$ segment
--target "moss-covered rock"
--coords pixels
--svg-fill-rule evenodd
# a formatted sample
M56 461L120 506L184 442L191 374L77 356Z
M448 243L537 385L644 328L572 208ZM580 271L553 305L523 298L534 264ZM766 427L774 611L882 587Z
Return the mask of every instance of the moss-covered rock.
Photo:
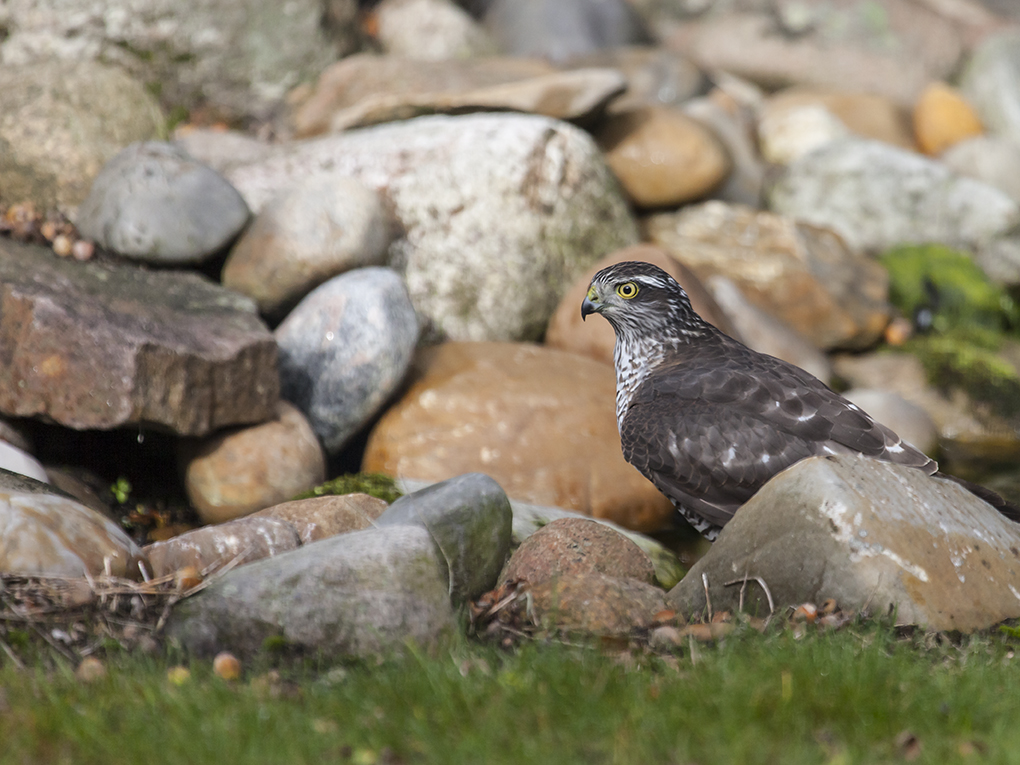
M346 474L335 478L298 495L292 499L297 500L330 495L341 495L355 493L364 493L391 503L402 496L393 478L380 473L359 473L357 474Z
M1000 331L1020 327L1020 311L1014 301L1000 286L993 284L967 254L938 244L898 246L880 256L890 275L890 300L907 316L916 319L926 313L925 327L937 332L945 332L957 327L980 327Z

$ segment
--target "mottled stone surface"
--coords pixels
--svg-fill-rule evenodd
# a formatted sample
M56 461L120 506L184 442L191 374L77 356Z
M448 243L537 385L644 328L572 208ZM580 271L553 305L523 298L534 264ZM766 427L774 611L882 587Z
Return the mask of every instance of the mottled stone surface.
M974 52L963 71L960 80L960 86L963 94L976 109L984 125L991 133L1015 140L1020 140L1020 32L1014 29L986 38Z
M856 455L809 458L780 473L736 513L707 554L669 594L669 602L685 615L705 609L705 576L714 610L737 610L741 586L727 583L748 577L744 610L761 615L769 613L766 596L754 576L766 581L776 609L834 598L842 609L882 614L894 613L899 624L921 624L939 630L974 631L1020 615L1020 527L956 484L909 468Z
M302 542L306 544L340 534L370 528L387 507L386 501L365 494L355 493L343 495L332 495L285 502L254 513L250 517L265 517L287 521L296 529Z
M423 60L467 59L496 52L495 43L472 16L452 0L384 0L375 7L376 39L387 54Z
M247 299L221 288L194 274L145 270L113 263L81 263L57 258L45 249L0 240L0 411L11 416L42 416L68 427L106 429L129 425L161 427L182 435L201 435L221 427L271 418L279 390L275 342Z
M598 636L621 637L632 635L638 630L650 627L656 615L667 608L665 593L653 586L634 579L618 577L595 572L566 575L545 580L529 588L527 600L515 604L522 618L532 618L535 624L545 629Z

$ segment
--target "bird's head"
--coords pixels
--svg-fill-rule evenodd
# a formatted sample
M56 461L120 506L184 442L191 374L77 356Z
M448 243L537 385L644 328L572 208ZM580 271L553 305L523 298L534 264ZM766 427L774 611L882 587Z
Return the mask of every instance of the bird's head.
M646 335L652 333L665 339L682 339L703 333L706 324L693 310L686 292L669 274L657 267L646 262L628 261L612 265L599 271L593 278L581 308L582 320L592 313L599 313L609 321L618 336Z

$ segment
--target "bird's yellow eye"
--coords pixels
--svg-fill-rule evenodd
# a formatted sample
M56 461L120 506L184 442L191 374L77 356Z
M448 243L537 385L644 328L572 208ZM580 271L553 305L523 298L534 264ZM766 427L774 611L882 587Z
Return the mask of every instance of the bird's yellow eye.
M617 287L616 291L619 296L625 299L630 299L636 296L639 290L638 285L634 282L626 282Z

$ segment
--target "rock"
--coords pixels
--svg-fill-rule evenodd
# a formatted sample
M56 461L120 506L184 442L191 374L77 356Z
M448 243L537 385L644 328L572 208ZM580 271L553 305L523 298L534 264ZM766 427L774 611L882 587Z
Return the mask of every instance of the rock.
M665 594L657 588L634 579L617 577L595 572L570 574L546 580L529 587L526 610L520 602L515 605L522 611L521 618L530 617L535 624L545 629L609 637L625 637L652 626L656 614L666 609Z
M606 153L606 160L631 200L640 207L674 206L705 196L725 178L730 169L730 162L723 147L706 128L680 111L661 107L644 107L613 115L603 123L596 136L600 145Z
M270 507L252 514L250 518L264 517L286 521L296 529L302 543L307 544L341 534L370 528L388 506L386 502L366 494L356 493L343 495L333 495L290 501Z
M729 106L722 106L716 99L706 97L693 99L684 105L684 112L708 127L724 146L731 160L732 168L727 178L713 193L712 197L729 202L756 207L760 207L765 171L764 164L751 137L755 130L751 115L730 99L718 99L729 101Z
M938 432L932 419L924 408L907 400L896 393L883 390L863 388L853 388L842 393L844 397L871 415L874 419L890 428L902 438L927 454L935 454L938 449Z
M949 78L961 57L962 43L957 25L928 8L905 0L882 0L880 21L876 23L869 3L809 4L818 16L808 28L793 34L777 33L777 19L769 12L740 12L717 14L680 26L666 42L669 48L683 51L705 71L722 70L751 81L771 91L788 85L809 85L882 95L907 108L930 80Z
M50 482L45 469L35 458L23 450L5 441L0 440L0 469L5 470L25 476L44 483Z
M450 594L455 606L473 600L495 586L500 571L510 555L512 516L510 503L500 486L488 476L473 472L453 478L401 497L378 517L376 526L417 525L426 529L436 545L440 559L446 563L450 584Z
M426 117L303 142L283 149L273 160L233 170L229 176L253 209L259 210L276 189L323 174L345 173L383 194L405 232L390 247L390 264L401 271L428 342L444 339L527 339L540 337L561 294L579 273L605 253L637 241L636 227L592 139L574 127L539 116L490 114L458 117Z
M1020 202L1020 143L1000 137L980 136L955 143L940 156L942 162L955 172L963 176L971 177L995 187L1009 195L1015 202Z
M487 4L484 19L485 25L502 49L511 55L547 58L553 61L561 61L599 49L646 43L651 41L639 15L623 0L604 0L593 3L585 0L493 0Z
M88 197L79 208L77 222L81 234L118 254L156 264L197 263L226 246L248 222L249 211L240 195L216 172L191 158L184 150L172 144L152 141L132 144L107 163L94 181Z
M262 421L272 416L279 392L276 344L247 299L212 284L194 273L146 270L112 262L75 262L55 257L46 250L0 239L0 299L5 307L0 317L0 347L7 349L0 370L0 411L14 417L42 416L73 429L110 429L123 426L162 426L177 434L200 436L222 427Z
M11 0L5 4L5 27L10 31L0 50L5 65L30 64L56 59L72 63L86 83L85 68L97 60L116 65L157 90L163 102L191 110L209 106L232 121L242 118L266 119L294 84L309 78L337 58L355 51L360 45L357 0L331 0L327 7L317 0L296 0L283 4L268 0L251 0L240 5L227 0L138 0L129 6L96 4L88 0L68 0L59 5L41 5L33 0Z
M222 174L237 166L255 163L263 160L272 155L273 149L272 145L255 137L236 131L188 126L177 129L174 134L174 143L195 159Z
M975 109L987 130L992 134L1020 141L1020 31L1011 30L986 38L972 54L960 77L960 87L963 95Z
M608 365L575 355L526 344L486 343L444 343L423 358L421 377L372 429L361 469L434 482L467 472L484 472L498 482L507 494L526 502L563 507L613 521L636 530L661 529L673 515L672 505L621 456L615 413L615 373Z
M748 300L732 280L724 276L714 275L707 280L707 286L717 303L733 325L738 328L738 334L742 341L754 350L780 358L804 369L828 384L831 377L831 366L825 354L779 319L754 305Z
M141 84L117 69L90 61L63 62L49 61L28 66L0 65L0 185L6 202L31 201L40 209L59 208L69 212L86 198L90 185L102 166L127 144L156 137L164 123L158 104ZM9 40L1 44L5 60Z
M786 165L801 157L807 155L821 147L849 135L849 130L836 116L820 104L804 104L796 106L769 109L761 117L758 127L759 144L763 158L773 164Z
M335 176L320 178L284 191L269 201L232 249L224 265L222 279L224 286L252 297L263 314L276 315L292 307L312 289L332 277L355 268L383 264L393 233L389 217L378 194L352 178Z
M655 46L629 46L601 49L588 54L572 58L562 65L567 68L612 68L623 72L627 82L627 91L611 101L608 108L611 113L624 112L647 106L678 107L700 93L705 85L705 76L690 60L676 52Z
M890 318L885 271L878 264L847 247L834 232L802 223L788 217L717 202L709 202L679 211L651 216L644 222L650 238L704 279L723 274L737 285L751 303L779 319L820 348L848 347L865 348L879 339Z
M959 142L982 134L983 129L980 121L973 109L956 89L940 82L933 82L925 88L914 107L913 117L915 134L921 151L930 155L938 155Z
M608 527L592 520L564 518L553 522L531 535L512 556L502 576L503 581L523 580L533 585L552 579L593 572L655 584L655 572L650 559L635 543Z
M372 658L382 652L402 649L410 641L425 647L435 646L458 629L449 594L449 584L428 532L420 527L401 526L352 532L327 539L228 572L201 593L182 602L173 611L167 629L168 637L196 655L210 656L225 648L245 657L272 648L340 658Z
M58 466L50 464L44 467L50 484L84 505L115 522L119 522L120 518L111 508L109 504L101 498L100 493L109 486L102 478L88 469L71 466Z
M580 315L580 305L586 294L592 277L600 270L613 264L630 260L649 262L670 273L685 289L699 315L733 337L740 336L708 291L691 271L661 249L647 244L639 244L608 254L578 277L564 294L548 326L544 343L549 347L586 356L612 365L616 334L606 321L585 322Z
M317 288L304 298L275 331L280 351L280 376L283 395L303 412L329 454L338 453L350 437L375 415L401 382L411 362L418 337L418 322L403 283L394 271L383 268L363 268L335 277Z
M450 0L384 0L375 7L376 39L386 53L418 60L464 59L495 53L496 45L485 30L465 11Z
M144 548L154 577L167 576L190 566L207 575L229 564L246 564L296 549L301 545L296 529L285 521L271 518L256 518L248 517L193 530L164 541L155 542Z
M973 179L960 177L939 162L877 142L851 138L833 142L790 164L769 192L769 206L774 212L837 231L852 248L877 252L897 244L934 242L967 249L1003 233L1020 221L1020 207L999 190Z
M0 469L0 571L35 576L72 577L97 576L107 572L117 577L139 578L137 565L142 558L142 552L116 524L67 496L38 481Z
M705 608L704 576L715 611L736 610L741 587L725 585L749 576L744 610L763 615L769 610L763 590L752 577L765 581L777 611L806 602L820 603L832 597L842 609L894 615L898 624L921 624L937 630L971 632L1020 615L1020 601L1013 591L1020 587L1020 528L958 485L908 467L879 462L859 455L808 458L779 474L742 507L724 529L710 551L669 594L669 604L685 615Z
M284 401L279 401L274 419L260 424L216 434L201 442L184 445L178 460L190 502L205 524L221 523L280 503L325 481L325 457L311 426L298 409Z

